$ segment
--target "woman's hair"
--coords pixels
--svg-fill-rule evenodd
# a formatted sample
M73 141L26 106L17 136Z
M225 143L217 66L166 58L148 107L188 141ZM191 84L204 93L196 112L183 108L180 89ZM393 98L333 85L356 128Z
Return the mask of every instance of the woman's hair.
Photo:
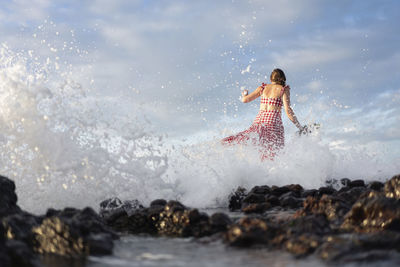
M284 86L286 85L286 78L284 73L281 69L277 68L273 70L270 76L271 81L281 85Z

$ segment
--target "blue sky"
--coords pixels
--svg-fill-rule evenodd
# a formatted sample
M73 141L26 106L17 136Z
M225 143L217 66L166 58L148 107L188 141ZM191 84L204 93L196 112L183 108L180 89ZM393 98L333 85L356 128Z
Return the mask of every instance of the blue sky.
M177 0L173 1L107 0L82 1L17 0L2 2L0 9L0 41L15 52L32 50L40 62L49 57L68 67L74 79L90 91L90 95L102 100L105 108L121 116L145 116L154 131L167 134L173 139L204 140L247 128L255 117L258 103L244 105L238 101L241 86L253 90L266 79L273 68L280 67L286 72L297 114L302 123L319 122L323 125L324 136L334 149L347 149L354 145L374 148L387 147L392 156L397 157L400 146L400 17L400 1L294 1L233 1L191 1ZM285 118L287 134L293 133L295 129Z

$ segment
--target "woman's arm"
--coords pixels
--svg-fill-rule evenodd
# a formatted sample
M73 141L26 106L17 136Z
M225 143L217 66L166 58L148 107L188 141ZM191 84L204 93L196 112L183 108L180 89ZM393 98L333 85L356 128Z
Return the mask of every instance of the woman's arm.
M299 130L302 130L303 127L300 124L293 110L290 105L290 88L288 87L286 87L284 93L282 97L283 98L284 108L286 113L288 117Z
M247 103L252 101L258 98L261 94L263 88L260 85L257 89L250 94L248 95L244 95L242 92L242 100L240 100L244 103Z

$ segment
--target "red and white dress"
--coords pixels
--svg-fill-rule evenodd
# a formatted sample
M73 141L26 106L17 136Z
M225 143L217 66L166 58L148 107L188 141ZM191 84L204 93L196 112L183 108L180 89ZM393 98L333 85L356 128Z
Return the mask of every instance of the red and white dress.
M262 83L261 100L261 106L272 105L280 108L277 110L268 110L260 109L253 123L250 128L235 135L222 139L222 143L226 145L243 144L247 144L249 143L260 147L261 159L271 159L276 155L277 151L284 147L284 129L281 116L281 108L283 104L282 98L284 90L290 86L283 87L279 97L277 98L272 98L264 97L262 93L266 84Z

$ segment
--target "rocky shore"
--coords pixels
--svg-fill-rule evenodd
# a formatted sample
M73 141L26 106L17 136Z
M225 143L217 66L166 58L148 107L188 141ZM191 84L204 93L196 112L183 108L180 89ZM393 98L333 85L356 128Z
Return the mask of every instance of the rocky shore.
M14 181L0 175L0 267L17 266L45 266L47 262L64 262L71 259L84 261L88 255L110 255L113 250L113 241L117 239L121 233L176 237L193 237L205 242L223 240L228 246L245 247L267 247L273 250L285 250L297 257L306 257L312 254L329 262L358 262L388 259L400 262L400 174L383 183L376 181L367 184L362 180L353 180L345 179L328 181L326 186L316 189L304 189L298 183L279 187L266 185L254 187L250 190L239 188L229 196L229 210L238 214L234 219L223 213L215 213L210 215L188 207L177 201L159 199L152 201L149 207L145 207L137 200L120 201L117 197L100 202L99 214L91 208L80 209L68 208L61 210L48 209L45 215L36 216L18 207Z

